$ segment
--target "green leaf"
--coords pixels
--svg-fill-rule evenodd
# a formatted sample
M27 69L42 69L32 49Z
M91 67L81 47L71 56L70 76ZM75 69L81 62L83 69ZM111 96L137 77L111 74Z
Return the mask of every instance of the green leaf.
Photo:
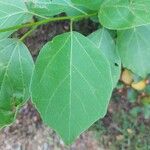
M117 41L118 51L121 58L122 63L125 68L127 68L136 74L144 78L150 73L150 41L149 43L150 35L150 25L146 25L148 26L143 26L127 30L121 31L118 32L118 36Z
M0 0L0 29L11 27L17 25L19 25L25 22L31 18L32 17L29 13L23 0ZM6 32L4 33L0 33L0 39L5 38L3 37L7 37L13 32Z
M150 105L145 105L143 108L143 112L145 120L146 119L150 119Z
M40 113L45 123L57 131L64 141L68 144L72 143L75 138L81 133L89 127L97 120L103 117L106 113L109 101L112 91L112 83L111 76L110 67L109 63L105 57L94 45L90 40L82 35L76 32L72 32L70 33L65 33L53 39L53 41L46 44L42 50L37 60L33 76L33 80L31 88L32 90L32 99Z
M93 0L95 1L91 0L71 0L73 3L81 6L87 7L89 9L94 10L98 10L99 9L101 4L103 0Z
M129 88L127 91L127 98L129 102L134 103L135 103L138 97L138 94L136 90L132 89Z
M101 24L106 27L110 29L117 29L117 30L121 29L125 29L139 26L149 24L150 22L150 0L105 0L101 6L99 13L99 19Z
M111 71L113 83L113 87L115 87L120 77L121 69L121 61L119 57L117 52L116 51L116 47L115 43L113 39L109 33L105 28L101 28L103 29L100 29L94 32L90 35L88 36L89 38L98 48L107 58L109 61L111 67Z
M147 94L145 95L149 95L150 97L150 85L148 84L145 89L144 92Z
M33 12L40 15L47 16L47 17L50 16L56 15L61 13L64 12L71 14L86 14L86 12L78 7L76 7L73 3L72 5L71 0L52 0L54 1L46 0L29 0L27 4L29 11Z
M150 97L149 96L141 98L141 103L144 105L150 105Z
M0 128L11 123L14 119L16 113L19 106L20 105L24 103L30 97L29 88L33 66L33 62L30 54L24 44L19 41L11 39L6 39L4 40L0 40Z
M137 118L139 113L143 112L142 111L142 108L138 106L134 107L129 111L132 116Z

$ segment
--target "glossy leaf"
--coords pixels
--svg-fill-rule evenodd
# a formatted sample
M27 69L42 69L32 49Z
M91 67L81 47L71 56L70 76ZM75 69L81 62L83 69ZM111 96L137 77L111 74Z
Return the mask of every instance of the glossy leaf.
M139 26L149 24L150 22L150 0L104 0L99 12L99 19L101 24L106 27L110 29L125 29Z
M67 144L72 142L77 136L93 124L97 120L105 116L107 109L109 100L111 95L112 89L112 83L110 67L109 63L105 57L93 43L87 38L80 34L76 32L72 32L63 34L54 38L52 42L47 43L42 50L37 60L33 76L32 88L32 99L46 124L55 129Z
M101 4L103 0L70 0L75 4L76 4L80 6L80 5L88 8L92 10L98 10L99 9Z
M150 73L150 41L149 43L150 35L150 25L146 25L148 26L143 26L127 30L121 31L118 32L118 37L117 41L118 51L121 58L122 63L125 68L127 68L136 74L144 78Z
M24 103L30 96L29 92L29 88L33 66L33 62L30 54L24 44L16 40L10 39L6 39L4 40L0 40L0 128L13 122L16 113L19 106L20 105Z
M113 39L109 33L105 28L101 28L103 29L100 29L94 32L90 35L88 36L89 38L98 48L107 58L108 59L111 66L111 71L113 83L113 87L115 87L119 79L121 71L121 61L119 56L117 52L116 51L116 47L115 43Z
M0 0L0 29L6 28L21 24L25 22L31 18L32 16L28 11L24 2L24 0ZM0 39L5 38L3 37L7 37L13 32L9 31L11 32L0 33Z
M71 0L52 0L54 1L46 0L31 0L27 3L28 8L30 11L40 15L47 16L51 16L59 14L63 12L65 12L73 15L78 14L86 14L86 12L78 7L77 7L71 3Z

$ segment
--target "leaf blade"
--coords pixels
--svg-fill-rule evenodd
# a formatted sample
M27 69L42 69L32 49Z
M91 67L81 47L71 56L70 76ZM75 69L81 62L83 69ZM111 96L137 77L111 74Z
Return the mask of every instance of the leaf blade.
M23 0L4 0L6 1L0 0L0 29L7 28L17 25L21 24L29 20L32 16L33 15L30 15ZM8 37L12 32L13 34L13 31L10 32L0 33L0 39Z
M119 55L120 55L123 66L129 69L136 74L144 78L150 73L150 66L149 62L150 54L150 48L149 40L150 36L149 35L150 31L150 27L148 24L147 26L143 26L131 29L118 32L117 44Z
M101 28L103 29L100 29L94 32L87 37L96 45L96 46L102 53L103 51L103 53L109 61L111 68L112 79L113 83L113 87L115 87L120 77L121 69L121 61L119 56L116 50L116 46L114 41L110 34L109 34L108 30L104 29L106 28Z
M146 0L140 1L141 0L125 1L119 0L110 1L112 0L108 0L102 3L99 13L99 20L101 24L107 28L111 29L118 30L126 29L140 26L149 24L150 22L150 11L149 6L150 8L150 0Z
M71 0L72 2L80 6L80 5L86 7L91 10L98 10L99 9L102 2L102 0L93 0L95 1L91 0Z
M44 122L57 131L66 143L70 143L82 132L86 129L99 118L104 116L106 112L108 104L109 99L112 91L112 84L110 72L110 67L108 62L104 55L98 52L97 48L85 37L78 33L75 32L71 33L66 33L62 35L58 36L50 43L46 44L38 58L34 72L32 86L31 85L32 93L32 99L35 104L37 108L40 112ZM107 86L107 90L103 88L103 85ZM86 42L90 43L86 46L82 47L88 43ZM37 85L37 81L40 83ZM35 94L39 92L39 95ZM91 48L93 50L91 53Z
M3 40L0 40L0 118L4 118L5 119L0 119L0 128L11 123L14 119L18 109L19 105L23 104L29 97L30 95L29 89L32 71L33 69L33 62L31 57L26 47L21 42L11 39L7 39Z
M37 14L42 15L47 17L57 15L61 13L66 12L68 15L68 13L72 15L81 14L87 14L85 10L72 4L70 0L55 0L51 1L47 0L30 0L27 4L29 11L33 12Z

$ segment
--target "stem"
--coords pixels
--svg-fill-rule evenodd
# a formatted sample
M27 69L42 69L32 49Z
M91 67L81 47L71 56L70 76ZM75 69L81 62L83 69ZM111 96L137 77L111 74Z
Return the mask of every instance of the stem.
M38 26L35 26L33 27L20 38L20 41L24 41L24 39L32 33L37 27Z
M41 21L28 23L26 24L13 26L8 28L0 29L0 33L3 32L5 32L15 30L21 29L26 27L30 27L42 25L47 23L52 22L66 20L78 20L84 18L88 18L94 16L98 15L96 14L98 13L95 13L91 14L84 15L72 16L74 17L70 16L61 17L53 18L49 18Z
M71 18L70 23L70 32L74 31L73 30L73 20Z

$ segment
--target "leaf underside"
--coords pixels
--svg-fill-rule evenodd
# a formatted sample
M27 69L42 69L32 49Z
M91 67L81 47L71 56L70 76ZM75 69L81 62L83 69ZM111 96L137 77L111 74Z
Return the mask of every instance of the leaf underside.
M111 0L104 0L103 3L100 8L99 15L99 19L101 24L107 28L116 30L125 29L131 28L148 24L150 24L150 0Z
M29 0L27 4L28 8L30 11L43 16L47 16L46 17L55 15L59 14L63 12L69 13L70 15L85 14L87 13L84 11L85 10L79 7L76 7L75 5L71 3L71 0L55 0L51 1L47 0Z
M21 24L29 20L32 16L33 15L30 15L23 0L0 0L0 29L7 28L17 25ZM6 38L7 37L12 33L14 32L12 31L8 31L10 32L6 32L0 33L0 39Z
M61 35L54 38L52 42L50 42L44 46L37 60L35 67L31 89L32 93L32 98L33 102L36 106L42 117L45 123L57 131L62 138L66 144L72 143L75 138L82 132L90 126L97 120L103 117L106 113L109 100L111 95L112 89L112 83L111 76L110 67L109 63L103 54L95 46L92 42L82 35L76 32L72 32L68 33L65 33Z

